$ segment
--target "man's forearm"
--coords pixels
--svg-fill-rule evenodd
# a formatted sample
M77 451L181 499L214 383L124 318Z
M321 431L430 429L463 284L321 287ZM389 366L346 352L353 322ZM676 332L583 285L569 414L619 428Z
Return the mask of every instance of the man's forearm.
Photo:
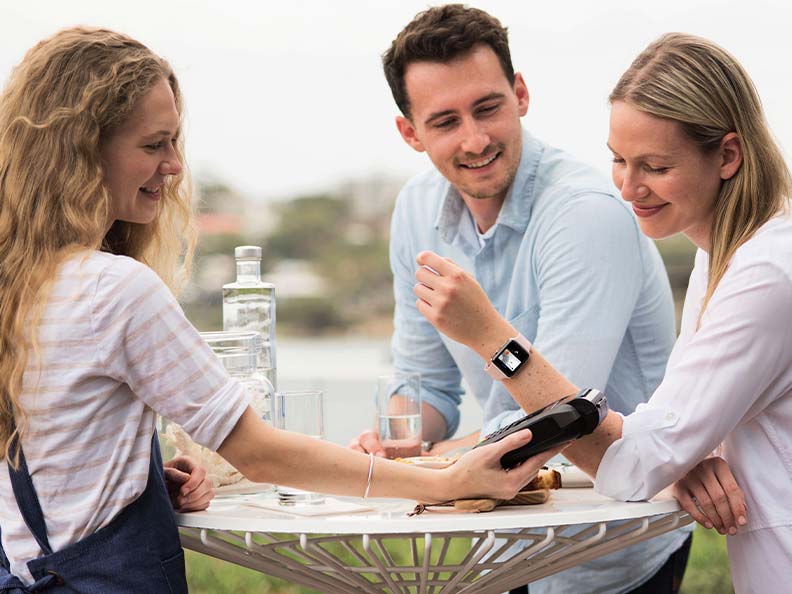
M444 440L448 429L444 418L436 408L424 402L422 405L422 437L424 441L437 442Z
M551 365L538 350L533 349L527 365L514 377L503 380L504 386L524 411L532 411L547 405L563 397L577 392L578 388ZM564 450L564 455L573 463L591 476L595 476L603 455L611 443L621 438L622 418L611 411L592 435L571 444ZM517 332L511 324L501 318L480 335L480 340L470 346L487 362L503 344L506 338L515 336Z
M505 341L517 335L517 330L497 312L487 296L474 278L451 261L431 252L421 252L416 259L420 266L416 273L417 283L413 289L418 299L415 305L433 326L450 338L471 348L486 362L492 358ZM533 349L527 363L514 377L503 381L504 386L524 411L533 411L566 396L577 392L578 388L549 363L537 349ZM568 447L569 458L590 474L594 474L605 451L612 442L621 437L622 418L612 412L592 435Z
M459 438L446 440L436 443L429 452L431 455L442 456L454 450L461 448L469 448L475 445L480 439L480 431L476 431Z

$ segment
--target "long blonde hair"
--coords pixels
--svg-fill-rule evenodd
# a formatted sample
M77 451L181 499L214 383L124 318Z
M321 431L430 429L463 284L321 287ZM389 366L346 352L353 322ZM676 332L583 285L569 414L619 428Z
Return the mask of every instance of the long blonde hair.
M127 119L139 100L161 79L167 80L173 91L178 112L182 114L182 101L177 80L168 64L142 44L120 33L80 27L64 30L32 47L14 71L0 99L0 455L16 465L16 456L9 457L12 437L25 431L27 417L20 403L24 374L36 349L37 326L59 264L70 254L88 249L102 250L134 258L152 267L175 293L189 275L194 239L190 201L191 187L187 170L165 183L156 220L149 225L115 222L106 234L110 198L103 180L102 144ZM180 159L184 152L180 142L176 149Z
M679 122L684 132L706 152L717 149L726 133L737 133L742 149L742 164L734 177L723 181L715 202L710 240L708 285L701 308L702 315L737 249L743 244L765 223L787 205L792 187L792 180L780 150L769 130L758 94L749 76L735 58L713 42L688 34L668 33L650 44L634 61L618 82L609 98L610 102L623 101L649 114Z

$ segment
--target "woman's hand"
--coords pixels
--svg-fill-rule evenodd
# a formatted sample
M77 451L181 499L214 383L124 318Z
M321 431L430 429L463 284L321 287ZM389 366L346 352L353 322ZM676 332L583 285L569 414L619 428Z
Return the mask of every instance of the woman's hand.
M503 342L503 336L511 336L508 329L504 335L503 325L509 326L494 308L484 291L473 277L450 260L442 257L430 251L424 251L418 254L416 260L419 265L415 275L417 282L413 289L417 298L416 305L419 311L432 325L449 338L478 350L483 343L489 343L489 333L496 336L495 341Z
M187 456L178 456L169 461L164 463L164 469L167 489L173 506L176 511L183 512L200 511L206 509L214 496L214 489L211 481L207 476L205 469L192 458Z
M464 455L453 465L441 471L447 474L451 492L448 499L490 498L507 500L512 498L535 477L548 460L564 449L563 445L528 459L518 466L504 471L499 462L503 455L531 441L531 430L522 430L514 433L493 444L474 449Z
M690 514L697 522L709 529L714 527L721 534L737 535L737 527L746 525L746 507L744 493L738 485L726 461L722 458L714 456L703 460L686 475L672 486L672 492L684 510Z

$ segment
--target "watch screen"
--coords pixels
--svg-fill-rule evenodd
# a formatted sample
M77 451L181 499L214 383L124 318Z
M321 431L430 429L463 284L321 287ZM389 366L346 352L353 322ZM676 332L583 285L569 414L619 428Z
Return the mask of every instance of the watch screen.
M515 373L529 358L529 352L515 341L510 341L494 359L493 364L499 368L507 377L512 377Z
M521 362L508 348L503 351L500 359L512 372L518 367Z

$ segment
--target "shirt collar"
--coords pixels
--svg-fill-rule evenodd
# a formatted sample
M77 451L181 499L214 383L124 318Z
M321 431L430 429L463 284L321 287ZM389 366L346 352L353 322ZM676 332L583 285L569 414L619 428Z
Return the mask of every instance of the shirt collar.
M533 192L538 164L544 149L541 143L523 129L521 157L516 174L497 219L495 226L502 224L520 233L524 232L528 223L532 206ZM460 226L463 221L462 216L466 207L458 191L450 183L446 183L446 192L434 225L439 232L442 240L451 245L460 233ZM516 200L514 196L521 198Z

